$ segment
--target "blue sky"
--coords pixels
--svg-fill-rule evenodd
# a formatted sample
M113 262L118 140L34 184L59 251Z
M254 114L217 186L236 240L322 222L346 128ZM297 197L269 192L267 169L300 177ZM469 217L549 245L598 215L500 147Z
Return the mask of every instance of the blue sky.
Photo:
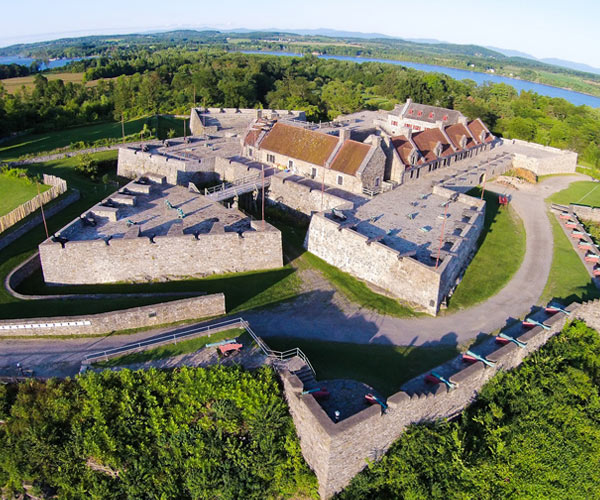
M519 50L540 57L556 57L600 67L600 34L596 24L600 18L600 0L594 0L495 0L413 0L409 2L402 0L304 0L300 1L270 0L104 0L100 1L70 0L1 0L0 45L87 34L136 32L155 29L211 26L224 29L244 27L254 29L266 28L297 29L329 28L341 30L382 33L403 38L431 38L456 43L469 43Z

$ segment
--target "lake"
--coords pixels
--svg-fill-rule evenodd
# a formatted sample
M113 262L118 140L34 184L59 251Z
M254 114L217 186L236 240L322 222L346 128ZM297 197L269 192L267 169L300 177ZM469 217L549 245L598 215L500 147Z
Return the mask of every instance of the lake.
M504 83L512 86L518 91L532 91L544 96L562 98L576 105L587 105L591 107L600 108L600 97L591 96L586 94L528 81L486 73L477 72L434 65L386 59L330 55L316 56L322 59L333 59L343 61L349 61L361 63L366 62L377 62L404 66L423 71L442 73L458 80L471 79L479 85L489 82L496 83ZM247 54L264 54L268 55L302 57L302 54L284 52L262 51L240 51Z
M16 56L0 56L0 65L5 64L3 65L16 64L21 65L29 67L36 59ZM84 58L65 58L49 61L49 65L41 64L40 69L49 69L62 67L73 61L78 61Z

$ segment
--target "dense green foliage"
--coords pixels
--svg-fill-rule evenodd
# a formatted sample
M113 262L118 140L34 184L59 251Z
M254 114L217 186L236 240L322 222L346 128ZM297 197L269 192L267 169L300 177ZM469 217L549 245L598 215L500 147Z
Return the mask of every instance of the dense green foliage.
M117 119L159 113L187 113L194 103L210 106L294 108L305 109L310 120L330 119L340 114L373 107L382 102L387 106L410 97L415 101L458 109L470 117L481 117L497 134L575 150L582 154L582 159L593 165L600 161L600 111L584 106L575 106L562 99L550 98L527 92L518 93L505 83L477 87L473 81L458 81L441 74L427 73L389 64L366 62L361 64L313 57L294 58L219 52L214 50L187 51L178 47L152 51L145 49L117 52L109 58L90 59L73 63L86 67L86 79L106 78L93 87L60 80L49 81L41 74L36 75L34 89L8 94L0 88L0 134L30 129L54 129L101 120Z
M209 369L183 369L172 371L129 371L92 373L73 380L40 382L32 381L0 389L0 417L7 420L0 428L0 481L6 492L21 493L24 484L32 484L35 491L47 498L55 493L61 499L98 498L151 498L240 499L287 498L300 495L315 496L316 481L303 461L293 425L272 370L265 367L254 374L235 368L214 367Z
M33 180L27 176L25 169L13 168L11 169L5 168L0 170L0 216L4 215L36 196L38 192L38 188ZM51 187L40 183L39 188L40 193L49 189Z
M550 341L514 371L500 373L483 388L474 404L469 407L457 421L412 426L394 445L383 459L356 477L348 489L338 496L343 499L501 499L545 498L562 499L582 499L597 498L600 490L600 478L597 467L600 460L600 336L582 323L575 323Z

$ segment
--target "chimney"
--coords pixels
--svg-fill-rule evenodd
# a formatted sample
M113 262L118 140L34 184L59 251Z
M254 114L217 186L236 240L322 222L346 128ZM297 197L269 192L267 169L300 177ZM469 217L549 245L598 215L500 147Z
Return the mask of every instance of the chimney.
M262 117L262 111L261 109L257 109L256 112L256 118L260 120Z
M339 130L339 142L342 143L343 143L351 138L351 134L349 129L345 128L343 128Z

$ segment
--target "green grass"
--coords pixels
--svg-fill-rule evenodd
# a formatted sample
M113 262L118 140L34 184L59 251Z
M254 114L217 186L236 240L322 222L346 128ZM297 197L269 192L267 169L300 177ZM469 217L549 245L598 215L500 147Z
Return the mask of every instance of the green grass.
M579 181L573 183L566 189L556 193L549 197L547 201L560 204L568 205L571 203L595 206L600 206L600 183L589 181Z
M486 210L484 228L479 243L479 249L466 271L463 279L450 299L448 311L454 311L466 308L483 301L499 292L509 281L519 268L524 258L526 246L526 236L523 223L511 207L499 209L498 194L491 192L486 192L484 196L486 203ZM477 195L480 191L470 191L470 194Z
M582 301L600 297L600 290L596 289L591 280L590 276L568 237L566 235L555 217L551 214L550 218L554 237L554 247L552 264L548 280L542 295L541 301L542 305L553 299L557 300L565 305L573 301Z
M25 178L21 178L0 174L0 216L4 215L36 196L38 192L36 184ZM40 183L39 188L40 193L51 188Z
M103 361L94 364L94 366L103 367L112 367L159 360L181 355L195 352L203 348L209 343L218 342L224 340L237 338L246 333L243 328L236 328L214 333L209 336L198 337L138 352L133 353Z
M352 379L366 383L386 397L398 391L403 383L428 370L451 359L459 353L455 346L425 347L405 347L369 344L358 344L309 340L285 337L266 337L265 340L270 347L276 350L283 350L298 347L306 354L317 374L317 380Z
M13 140L0 144L0 160L13 160L23 155L37 154L52 151L58 148L64 148L81 141L89 144L106 139L120 139L122 135L121 122L110 122L72 128L44 133L21 136ZM174 129L177 136L183 136L183 120L172 117L158 116L139 118L125 122L125 134L129 136L139 133L146 122L152 128L158 128L158 136L162 139L166 138L169 129Z

